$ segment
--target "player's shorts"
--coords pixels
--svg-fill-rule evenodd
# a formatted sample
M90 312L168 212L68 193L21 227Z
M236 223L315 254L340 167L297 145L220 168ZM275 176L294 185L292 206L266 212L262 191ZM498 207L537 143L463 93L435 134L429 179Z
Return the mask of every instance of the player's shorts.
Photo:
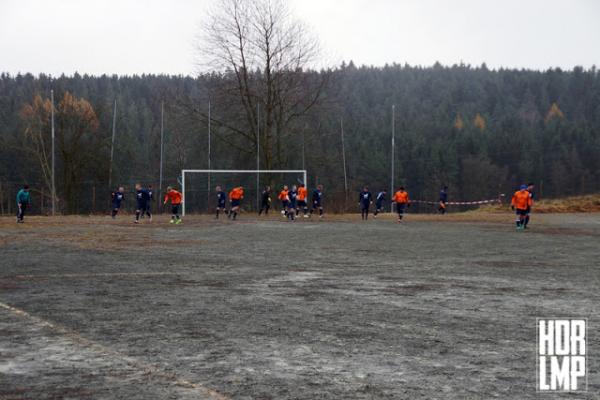
M225 209L226 205L226 203L224 202L220 202L217 204L217 208L224 209Z
M303 208L307 206L307 202L304 200L298 200L298 207L302 207Z
M517 207L516 211L516 215L521 216L526 216L528 213L529 212L528 209L518 209Z
M366 210L370 208L370 203L361 203L361 205L360 205L362 210Z
M383 209L383 204L381 203L376 203L376 209L380 210Z
M180 204L173 204L171 210L172 214L177 215L179 214Z
M282 201L282 207L284 208L288 208L289 204L289 201L284 201L286 200Z
M320 208L321 206L321 202L319 201L313 201L312 206L312 207L316 209L316 208Z
M528 207L526 210L527 215L531 214L531 207Z
M231 202L231 207L239 207L241 202L239 199L235 200L237 199L232 199Z
M295 201L292 201L288 202L288 208L291 209L296 209L297 207L297 203Z
M138 200L137 204L137 208L135 209L140 210L145 210L147 209L147 205L146 202L139 202Z
M406 203L397 203L396 205L396 209L398 214L404 214L404 213L406 209Z
M120 203L112 203L112 208L115 209L120 209L121 205Z

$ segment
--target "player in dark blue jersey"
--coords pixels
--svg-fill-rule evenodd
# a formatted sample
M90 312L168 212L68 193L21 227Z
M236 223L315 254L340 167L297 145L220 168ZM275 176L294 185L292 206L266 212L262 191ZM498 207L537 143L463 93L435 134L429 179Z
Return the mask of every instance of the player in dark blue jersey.
M150 220L151 222L152 220L152 215L151 211L152 203L154 199L153 194L154 194L152 185L149 185L147 189L148 193L148 200L146 206L146 208L144 214L148 216Z
M262 192L261 195L261 204L260 209L258 215L260 216L264 210L265 215L268 215L268 212L271 206L271 188L270 186L266 186Z
M448 200L448 187L444 186L441 190L439 194L439 205L438 210L441 214L445 214L446 212L446 207Z
M288 193L288 197L289 199L287 207L288 207L287 216L291 221L295 221L296 212L297 204L297 199L298 195L297 186L293 185L291 189Z
M135 223L139 223L140 216L146 211L149 200L149 194L148 189L144 188L137 182L135 186L136 194L136 214Z
M321 185L317 185L317 187L313 190L312 195L312 207L310 211L310 213L311 217L313 213L317 210L319 210L319 214L320 218L323 218L323 209L322 202L323 192L322 194L323 186Z
M115 219L121 207L123 199L124 199L124 189L123 187L119 187L118 189L111 193L111 198L112 210L111 215L113 219Z
M227 213L226 207L227 195L222 189L220 185L219 185L215 188L217 196L216 217L214 218L218 219L220 211Z
M536 200L535 193L535 187L534 183L530 182L527 186L527 189L530 194L530 197L532 201ZM523 225L523 229L526 229L528 224L530 220L531 209L530 205L527 209L527 213L524 220Z
M359 194L359 199L358 197L359 204L361 211L361 216L362 220L366 220L368 219L369 209L371 204L373 203L372 198L372 194L369 190L367 186L365 186L361 192Z
M383 189L377 194L375 203L376 207L374 213L374 218L376 218L378 213L383 211L384 209L384 204L386 200L387 193L386 189Z

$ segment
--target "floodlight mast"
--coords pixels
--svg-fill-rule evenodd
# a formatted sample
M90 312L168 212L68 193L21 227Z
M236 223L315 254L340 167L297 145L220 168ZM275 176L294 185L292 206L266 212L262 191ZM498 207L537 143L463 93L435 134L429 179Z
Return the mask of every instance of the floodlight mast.
M303 182L307 188L308 187L307 176L307 170L219 170L197 169L183 169L181 175L182 199L182 216L185 216L186 207L186 203L185 180L186 173L222 173L241 174L245 173L252 174L267 174L288 173L303 174Z

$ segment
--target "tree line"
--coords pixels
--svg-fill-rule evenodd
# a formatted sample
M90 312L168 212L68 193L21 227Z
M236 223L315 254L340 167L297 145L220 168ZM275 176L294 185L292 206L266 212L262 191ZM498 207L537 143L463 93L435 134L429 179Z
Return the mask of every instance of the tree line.
M544 71L487 68L464 65L420 67L396 64L380 67L356 66L351 62L330 69L288 68L277 76L266 77L263 69L210 71L194 77L159 75L121 76L96 76L0 75L0 212L9 212L17 186L28 182L34 189L34 196L48 204L50 193L51 113L50 90L54 91L56 183L60 212L83 213L105 209L110 191L108 184L132 186L137 181L158 185L160 157L161 109L164 103L164 182L175 183L182 168L207 168L208 127L210 106L212 169L254 169L259 144L261 169L308 169L310 182L323 184L329 194L344 195L344 171L350 197L366 183L374 190L390 187L392 110L395 106L395 184L407 186L412 198L435 199L441 186L448 185L451 199L458 200L494 199L500 193L509 193L521 182L534 181L544 197L556 197L600 191L600 79L596 68L552 69ZM109 166L115 100L116 108L114 162ZM246 75L244 102L239 102L239 74ZM260 96L251 90L255 82L271 82ZM342 152L342 126L346 164ZM225 95L233 90L237 97Z

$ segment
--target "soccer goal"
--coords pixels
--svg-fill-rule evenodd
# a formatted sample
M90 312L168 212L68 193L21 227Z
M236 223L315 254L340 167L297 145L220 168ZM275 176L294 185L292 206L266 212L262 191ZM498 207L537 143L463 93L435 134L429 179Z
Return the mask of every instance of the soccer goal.
M276 200L276 195L283 184L291 185L303 183L308 187L307 170L231 170L209 169L183 169L181 173L182 205L182 215L186 215L186 208L190 212L190 205L202 204L202 206L194 207L194 210L210 210L211 197L215 186L220 185L226 193L234 187L245 186L245 204L258 208L260 204L260 197L263 186L272 185L272 199Z

